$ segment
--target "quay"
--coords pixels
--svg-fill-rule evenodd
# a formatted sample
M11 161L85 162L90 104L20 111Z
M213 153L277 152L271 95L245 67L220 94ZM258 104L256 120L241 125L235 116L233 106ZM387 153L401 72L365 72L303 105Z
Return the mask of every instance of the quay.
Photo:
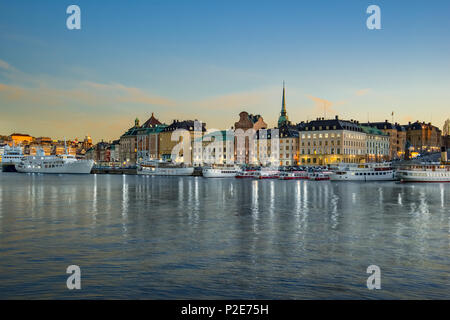
M91 174L128 174L130 175L137 174L137 170L136 167L118 167L100 166L92 167Z
M101 166L94 166L91 171L91 174L120 174L135 175L137 174L137 170L136 166L126 167ZM202 171L200 167L195 167L192 176L202 176Z

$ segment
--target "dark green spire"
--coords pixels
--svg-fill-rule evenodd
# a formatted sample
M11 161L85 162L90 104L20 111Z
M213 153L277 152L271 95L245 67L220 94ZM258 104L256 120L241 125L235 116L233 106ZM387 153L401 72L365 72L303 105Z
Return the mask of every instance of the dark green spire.
M282 106L280 116L278 120L278 127L289 122L286 109L285 90L285 84L283 80L283 87L282 102Z

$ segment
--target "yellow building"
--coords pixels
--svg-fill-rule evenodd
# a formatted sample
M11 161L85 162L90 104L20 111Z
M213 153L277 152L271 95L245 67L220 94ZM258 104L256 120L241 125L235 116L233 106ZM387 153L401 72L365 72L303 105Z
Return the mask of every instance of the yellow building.
M406 127L406 136L407 140L410 144L410 150L413 152L417 152L421 153L428 152L439 152L442 145L442 133L440 129L434 126L430 123L416 121L415 123L408 122L410 123L404 127Z
M357 163L365 161L366 155L366 135L356 121L348 121L340 120L336 115L336 119L329 119L319 118L313 121L299 124L299 165L325 165L344 162L347 163Z
M15 145L24 144L30 144L34 139L33 137L27 134L13 133L10 137L12 141Z

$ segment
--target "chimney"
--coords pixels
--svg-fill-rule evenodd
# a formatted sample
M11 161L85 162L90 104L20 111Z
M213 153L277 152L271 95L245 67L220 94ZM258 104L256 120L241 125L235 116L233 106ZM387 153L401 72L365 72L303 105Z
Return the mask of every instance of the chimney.
M335 117L336 121L337 120L339 119L337 114Z

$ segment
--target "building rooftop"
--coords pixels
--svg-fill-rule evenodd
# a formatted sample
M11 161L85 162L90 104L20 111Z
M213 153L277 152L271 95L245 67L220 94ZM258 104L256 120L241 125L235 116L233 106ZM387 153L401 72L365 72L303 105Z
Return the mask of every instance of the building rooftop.
M304 122L297 124L297 128L301 131L309 131L330 130L347 130L352 131L363 132L358 121L352 120L348 121L339 119L337 115L334 119L316 118L318 119L308 122Z

